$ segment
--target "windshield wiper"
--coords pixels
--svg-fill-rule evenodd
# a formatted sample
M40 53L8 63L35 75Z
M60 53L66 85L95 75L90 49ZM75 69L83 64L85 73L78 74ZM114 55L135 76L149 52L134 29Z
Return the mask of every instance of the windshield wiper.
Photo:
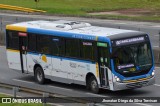
M140 67L144 66L148 66L153 64L146 64L144 65L139 65Z

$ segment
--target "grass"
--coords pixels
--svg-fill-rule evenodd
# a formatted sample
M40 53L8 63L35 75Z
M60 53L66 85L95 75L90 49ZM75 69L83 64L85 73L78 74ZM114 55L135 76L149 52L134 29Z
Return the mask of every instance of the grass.
M0 94L0 97L9 97L9 96L4 94Z
M41 9L47 11L47 13L52 14L64 15L71 16L79 16L94 17L98 18L100 17L112 19L121 19L134 20L138 20L151 21L158 20L159 22L160 14L160 0L39 0L39 2L37 4L37 9ZM104 15L102 16L88 15L89 12L96 12L109 11L116 10L133 9L137 9L135 8L148 10L152 11L153 14L149 14L148 18L146 14L145 18L144 16L138 18L137 17L116 15ZM36 8L36 2L33 1L35 0L0 0L0 3L3 4L7 4L11 5L27 7L32 8ZM158 12L158 16L157 14ZM156 17L155 15L156 13ZM145 19L143 19L144 17Z
M33 103L28 103L30 104L26 103L19 104L21 103L16 103L4 104L0 103L0 106L43 106L43 104L39 103L35 104ZM10 96L4 94L0 94L0 97L10 97ZM47 104L46 106L51 106ZM2 98L0 98L0 99L1 99Z

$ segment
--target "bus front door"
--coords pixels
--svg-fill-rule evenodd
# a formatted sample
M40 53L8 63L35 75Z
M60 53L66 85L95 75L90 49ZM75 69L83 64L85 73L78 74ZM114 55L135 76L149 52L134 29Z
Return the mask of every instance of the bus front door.
M22 36L24 37L20 36L19 36L19 44L20 48L19 46L20 51L20 55L21 67L22 73L27 73L27 37Z
M99 71L99 75L101 87L108 87L109 86L108 77L109 62L109 52L106 47L98 47L98 57Z

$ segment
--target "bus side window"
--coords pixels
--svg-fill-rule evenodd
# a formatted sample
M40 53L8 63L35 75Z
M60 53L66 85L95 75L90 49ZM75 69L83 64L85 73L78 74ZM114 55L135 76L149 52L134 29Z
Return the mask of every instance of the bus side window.
M29 34L28 39L28 50L34 52L36 52L36 41L37 43L36 39L36 35L34 34Z
M18 33L15 31L7 31L7 48L16 49L18 50L19 48L19 40Z
M60 53L60 45L61 39L57 37L52 37L52 42L51 40L52 43L51 44L52 54L55 55L59 55Z
M37 36L37 51L40 53L47 54L51 54L51 47L50 49L51 40L50 36L45 36L47 35L43 36L45 35L41 35Z
M82 40L80 45L81 45L80 49L81 47L81 58L88 60L90 60L94 61L95 59L95 47L94 42L88 41L84 41Z
M75 39L66 39L65 46L66 44L65 48L66 46L65 50L65 52L66 50L65 55L69 57L79 58L80 57L80 53L79 40Z

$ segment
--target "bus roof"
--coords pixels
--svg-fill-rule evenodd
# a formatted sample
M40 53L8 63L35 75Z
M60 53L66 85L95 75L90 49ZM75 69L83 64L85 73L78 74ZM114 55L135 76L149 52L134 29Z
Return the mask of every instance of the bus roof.
M142 32L130 30L119 29L103 27L93 26L91 24L83 22L69 21L62 20L54 21L50 21L38 20L36 21L30 21L24 22L8 25L7 25L6 29L13 30L28 32L32 32L33 30L28 31L28 29L34 29L43 30L47 32L48 31L54 31L70 33L77 34L89 35L97 37L103 37L114 38L117 36L113 37L115 35L122 35L128 33L136 33L137 36L137 33L142 34ZM133 35L135 34L131 34L131 36Z

